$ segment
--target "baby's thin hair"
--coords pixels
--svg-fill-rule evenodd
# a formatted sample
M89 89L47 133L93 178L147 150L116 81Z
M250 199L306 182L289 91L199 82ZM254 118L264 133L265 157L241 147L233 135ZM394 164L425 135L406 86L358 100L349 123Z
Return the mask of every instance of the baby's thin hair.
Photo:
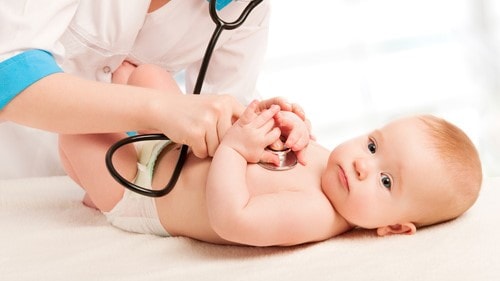
M436 151L444 166L447 174L443 176L443 180L439 185L443 192L440 193L446 198L440 198L440 203L437 209L434 207L434 214L426 216L418 225L429 225L453 219L459 216L469 209L475 202L478 197L482 182L482 169L479 155L473 143L463 130L443 119L430 115L423 115L418 118L426 125L431 142L431 145Z

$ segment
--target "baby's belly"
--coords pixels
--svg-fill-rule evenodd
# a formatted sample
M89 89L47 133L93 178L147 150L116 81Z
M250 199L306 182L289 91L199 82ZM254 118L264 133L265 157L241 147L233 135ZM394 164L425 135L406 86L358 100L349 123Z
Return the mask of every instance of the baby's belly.
M205 196L206 188L206 181L210 165L212 159L197 159L193 154L189 154L178 181L173 189L168 195L156 199L158 213L163 226L172 235L186 236L209 242L221 244L232 244L218 236L211 227L208 215ZM320 189L320 169L310 169L315 165L313 160L308 169L299 164L291 170L285 171L271 171L263 168L257 164L248 164L247 169L247 187L252 197L253 196L286 190L299 190L303 188L315 188ZM180 145L159 157L153 181L153 187L157 189L166 185L172 174L179 155Z
M178 180L171 192L165 196L156 199L157 209L161 223L172 236L185 236L208 242L222 244L228 244L230 243L222 239L215 233L210 225L206 206L205 195L205 191L206 179L210 163L210 159L197 159L193 154L189 153ZM176 147L165 154L160 156L155 171L153 181L153 189L163 188L170 179L178 158L180 149L180 145L176 145Z

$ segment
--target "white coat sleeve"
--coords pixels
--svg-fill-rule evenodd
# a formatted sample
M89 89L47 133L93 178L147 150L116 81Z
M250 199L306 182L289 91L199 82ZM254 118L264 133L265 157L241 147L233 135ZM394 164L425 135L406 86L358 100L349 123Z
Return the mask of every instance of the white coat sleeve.
M62 71L57 65L54 56L63 56L63 47L57 42L71 21L78 5L78 0L60 0L56 1L44 0L10 0L0 2L0 48L0 110L20 92L33 83L50 74Z

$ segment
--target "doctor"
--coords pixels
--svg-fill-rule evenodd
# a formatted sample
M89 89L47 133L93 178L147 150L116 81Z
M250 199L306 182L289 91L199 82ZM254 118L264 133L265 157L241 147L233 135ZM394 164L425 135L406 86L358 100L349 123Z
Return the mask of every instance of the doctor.
M232 95L191 95L204 51L214 28L214 24L209 17L207 0L109 0L78 0L39 1L17 0L0 2L0 120L9 121L0 124L0 154L4 163L0 172L0 179L55 174L60 173L56 148L56 135L46 131L63 134L113 132L147 129L161 132L177 142L188 144L199 158L213 155L221 137L231 125L231 121L244 111L243 105L258 97L255 86L267 39L269 12L269 2L265 1L255 8L241 28L223 32L213 54L203 88L203 93ZM138 65L145 63L160 65L173 74L185 71L186 95L170 95L154 90L110 83L114 72L125 61ZM246 2L231 1L219 13L223 19L232 20L239 16ZM261 102L261 109L277 103L289 110L301 112L300 108L294 108L279 98Z

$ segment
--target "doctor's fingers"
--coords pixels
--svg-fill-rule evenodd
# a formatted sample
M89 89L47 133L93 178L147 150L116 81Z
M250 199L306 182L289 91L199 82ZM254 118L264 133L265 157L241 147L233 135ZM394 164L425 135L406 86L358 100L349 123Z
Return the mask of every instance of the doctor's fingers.
M269 109L267 109L262 112L257 116L256 116L252 122L253 126L257 128L259 128L271 124L272 127L268 129L270 130L275 124L274 117L280 110L280 107L276 105L272 105Z
M306 121L306 119L305 112L301 106L296 103L292 103L292 107L291 112L295 113L298 116L303 120Z
M184 142L184 144L188 145L191 149L194 155L197 157L202 159L207 157L208 155L209 157L208 151L207 142L205 137L200 137L196 138L192 138L189 140Z
M198 106L192 109L193 113L197 115L195 127L197 131L191 134L191 141L193 153L200 158L204 158L208 156L213 156L222 138L233 123L244 112L244 106L233 97L228 95L216 95L192 96L188 96L194 100L194 104L198 104ZM200 111L202 114L200 117Z
M218 126L219 125L208 128L207 127L205 138L208 156L212 156L214 155L216 150L220 143L221 138L219 137L218 130L219 130Z
M221 116L218 118L214 116L207 115L199 120L199 124L195 125L190 128L191 134L189 143L195 156L199 158L204 158L208 156L213 156L219 144L222 137L227 131L231 125L231 116Z
M239 118L238 123L242 126L244 126L249 124L258 116L257 112L258 108L258 102L256 101L252 101L246 108L242 114Z
M260 101L258 107L260 112L261 111L265 111L263 110L268 109L273 105L278 105L281 109L282 110L287 111L291 111L292 109L292 104L288 102L285 98L281 97L274 97L264 100Z
M201 97L211 98L212 102L211 106L213 111L218 115L219 119L223 119L227 118L227 120L231 120L233 123L241 117L244 112L246 107L239 102L235 97L228 95L206 95Z
M291 103L284 98L282 97L275 97L273 98L272 98L260 101L259 105L259 109L262 111L269 108L273 105L277 105L280 106L281 110L284 111L289 111L294 113L298 116L303 120L305 120L305 112L301 106L296 103Z

